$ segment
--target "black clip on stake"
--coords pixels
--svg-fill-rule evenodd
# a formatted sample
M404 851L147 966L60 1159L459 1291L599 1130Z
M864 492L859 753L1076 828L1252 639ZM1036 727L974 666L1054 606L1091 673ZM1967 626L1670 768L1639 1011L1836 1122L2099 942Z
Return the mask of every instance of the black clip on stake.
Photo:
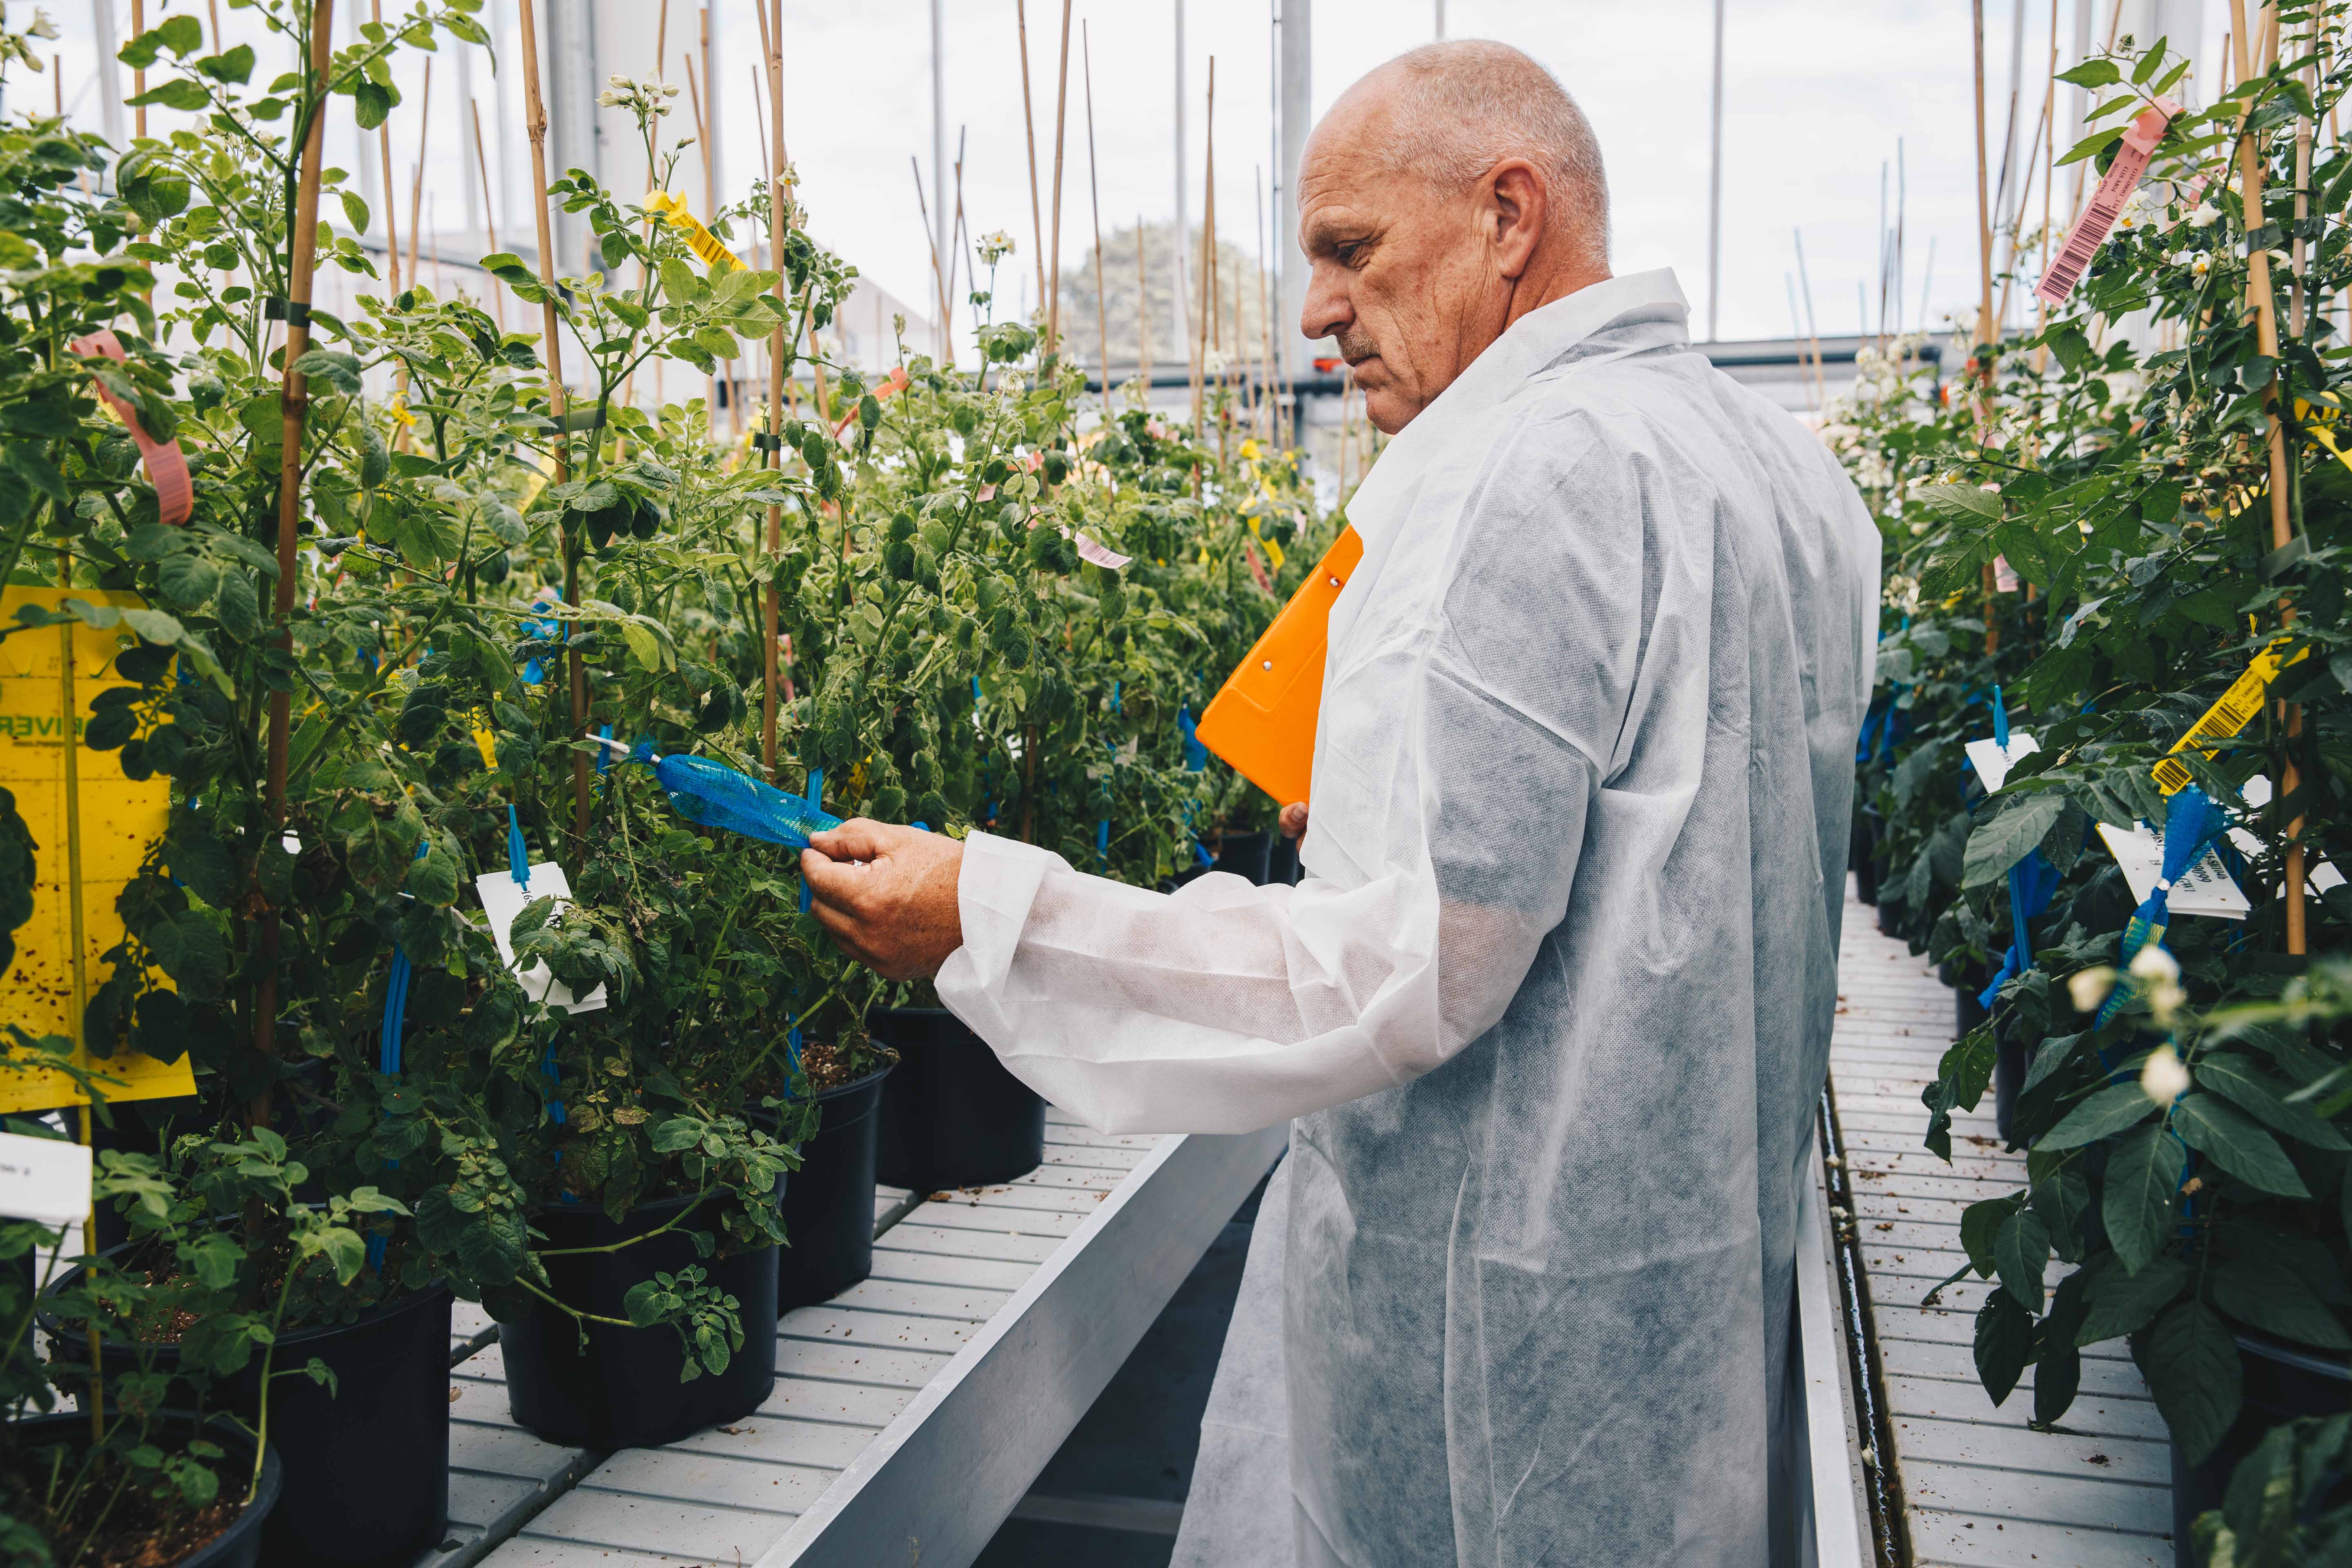
M265 300L265 318L273 321L285 321L292 327L309 328L311 323L311 305L308 302L292 302L279 297L271 296Z

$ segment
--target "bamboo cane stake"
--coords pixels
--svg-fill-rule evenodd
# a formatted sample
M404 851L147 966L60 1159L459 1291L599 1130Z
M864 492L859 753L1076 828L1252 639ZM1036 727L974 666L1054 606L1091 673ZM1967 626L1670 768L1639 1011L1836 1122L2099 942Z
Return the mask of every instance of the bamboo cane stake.
M969 291L976 288L977 273L976 257L971 254L963 199L963 177L968 126L960 126L957 154L952 169L955 196L953 226L950 237L948 270L950 282L950 318L943 325L943 335L952 351L953 339L952 320L955 281L960 266Z
M1993 230L1988 185L1985 93L1983 0L1972 0L1973 46L1980 297L1976 335L1977 351L1969 369L1978 384L1977 402L1980 438L1989 430L1991 420L1990 397L1993 372L1990 349L1996 335L1992 286ZM1995 570L1988 561L1982 568L1984 651L1990 656L1999 647Z
M308 347L324 129L332 55L331 26L333 0L313 0L309 71L313 79L303 96L312 106L297 178L288 283L287 328L281 385L281 447L276 547L278 571L273 597L277 648L291 658L291 618L297 574L303 450L307 416L307 379L296 367ZM285 821L290 721L290 691L281 689L271 691L268 703L265 805L270 833L281 831ZM274 1057L280 925L278 911L265 900L254 1022L257 1050ZM250 1125L268 1124L270 1093L266 1089L247 1108Z
M2315 124L2308 115L2299 115L2295 125L2294 214L2296 224L2291 247L2291 267L2293 277L2290 330L2293 335L2300 339L2305 331L2305 300L2307 265L2305 240L2301 229L2309 216L2311 173ZM2304 73L2306 90L2315 97L2319 85L2315 73L2307 66ZM2313 25L2315 48L2319 24L2315 18Z
M782 136L782 0L766 0L756 7L761 16L769 98L769 117L775 129L770 142L770 221L771 259L777 274L773 303L779 318L771 343L769 431L773 446L765 454L765 467L782 467L782 404L787 358L786 335L787 300L782 253L787 231L784 178L786 165ZM765 585L762 607L762 653L763 695L761 749L763 765L772 780L776 773L778 714L780 591L772 577ZM782 503L771 502L767 509L765 547L772 563L782 555Z
M131 0L131 29L134 39L145 32L143 0ZM143 140L147 135L147 112L144 104L134 104L134 137ZM133 76L134 99L143 98L146 90L144 68L134 68ZM111 47L112 39L100 40L100 47Z
M1268 281L1265 193L1262 164L1254 170L1254 217L1257 226L1257 275L1261 321L1261 386L1272 388L1273 396L1268 400L1262 390L1262 407L1266 414L1266 439L1271 446L1280 447L1282 412L1279 380L1273 342Z
M433 63L429 58L425 64L424 82L420 99L420 120L417 158L412 168L412 188L407 262L407 276L413 287L419 276L418 255L423 172L429 142L430 91Z
M478 100L472 100L469 105L478 169L485 195L484 213L488 243L491 253L499 252L494 206L488 195L491 190ZM506 330L502 292L494 286L489 290L501 333Z
M60 722L67 873L65 889L68 919L70 996L67 1022L76 1060L87 1063L86 1019L89 994L84 882L79 812L79 740L73 619L60 622ZM93 1442L103 1442L105 1426L100 1330L92 1322L85 1341L89 1353L89 1417ZM86 1099L79 1112L79 1142L95 1150L92 1109ZM82 1220L86 1252L97 1253L95 1192ZM69 550L59 551L57 579L61 588L71 590L73 557ZM53 58L55 90L61 100L62 63Z
M1025 0L1016 0L1016 26L1021 59L1024 130L1027 146L1028 175L1033 212L1033 245L1041 308L1045 302L1045 250L1032 99L1030 64L1025 28Z
M918 159L910 153L909 164L929 246L937 300L940 312L943 361L950 364L953 363L947 336L949 287L943 268L936 235L929 216Z
M1090 205L1094 238L1094 268L1097 290L1098 330L1098 357L1105 425L1110 425L1112 412L1103 261L1103 244L1099 216L1098 177L1091 94L1090 33L1082 30L1082 57L1087 141Z
M1193 335L1192 391L1192 423L1196 437L1201 432L1203 416L1204 381L1211 303L1212 263L1213 253L1213 142L1212 134L1207 166L1204 214L1204 240L1200 275L1200 298ZM1207 98L1211 127L1213 123L1214 78L1214 56L1209 59Z
M1149 407L1150 386L1151 338L1149 311L1149 279L1146 256L1146 240L1142 216L1139 212L1135 226L1137 268L1139 283L1137 318L1139 375L1144 391L1147 412Z
M396 217L396 188L393 182L394 169L390 142L389 116L377 127L383 195L387 267L386 287L390 295L396 296L401 292L400 246ZM381 0L371 0L372 20L381 25ZM404 379L401 390L405 391L404 374Z
M711 148L693 57L689 54L685 60L689 102L697 128L697 142L702 172L705 214L715 216L716 207ZM706 414L710 428L715 435L719 415L718 376L715 370L707 377ZM698 9L702 47L708 50L708 6ZM732 395L734 378L730 368L729 378L730 409L738 401Z
M2293 540L2287 458L2275 370L2264 389L2267 468L2273 547L2283 548ZM2305 855L2301 838L2304 819L2299 814L2287 825L2283 885L2286 952L2296 956L2305 952ZM2249 246L2249 303L2256 318L2258 352L2275 363L2280 348L2267 248ZM2244 220L2250 231L2265 222L2262 156L2248 121L2252 99L2241 112L2236 147ZM2277 12L2266 5L2263 16L2264 49L2257 56L2247 49L2243 0L2231 0L2237 74L2242 81L2276 63ZM2300 706L2279 702L2275 708L2284 732L2279 799L2293 797L2302 783L2294 752L2302 729ZM2294 618L2292 604L2281 600L2282 626L2292 626Z
M553 479L559 485L570 480L569 433L562 429L569 402L562 374L551 225L548 209L545 142L548 121L541 85L533 0L518 0L527 130L531 150L538 273L541 287L543 342L551 410L558 426ZM590 820L590 767L584 752L572 757L574 848L585 847ZM574 738L585 733L587 706L584 666L576 648L567 647L571 718ZM579 535L574 524L565 546L565 598L568 605L579 603Z
M221 34L218 0L207 0L213 43L213 54L217 55L222 53Z
M1073 0L1064 0L1061 31L1052 194L1053 231L1051 236L1050 293L1046 300L1048 353L1059 357L1059 254L1066 112L1067 64Z

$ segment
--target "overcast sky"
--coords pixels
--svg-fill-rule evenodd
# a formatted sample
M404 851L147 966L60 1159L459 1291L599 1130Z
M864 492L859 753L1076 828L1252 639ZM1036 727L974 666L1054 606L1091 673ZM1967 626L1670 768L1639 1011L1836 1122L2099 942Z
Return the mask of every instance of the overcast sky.
M1898 142L1904 157L1905 326L1973 300L1976 237L1969 7L1959 0L1727 0L1720 334L1729 339L1787 335L1801 227L1814 319L1824 335L1877 327L1882 169L1892 223ZM1694 334L1705 331L1711 0L1447 0L1448 36L1497 37L1525 48L1555 72L1592 120L1611 170L1617 270L1674 267L1695 307ZM907 159L931 163L929 0L785 0L786 135L819 236L898 296L927 304L932 296L928 247ZM1105 228L1174 213L1174 0L1077 0L1076 15L1091 35L1097 150ZM1006 229L1022 246L1001 290L1010 301L1031 269L1031 219L1013 0L946 0L946 108L950 137L967 132L965 204L973 230ZM1200 218L1209 61L1216 66L1215 142L1221 237L1255 250L1258 178L1271 162L1270 0L1187 0L1185 36L1193 221ZM1366 69L1434 36L1433 0L1326 0L1314 16L1312 72L1317 113ZM721 155L730 188L748 183L760 162L752 93L759 39L751 0L717 0ZM467 72L486 118L501 238L528 237L520 88L509 48L497 86L484 59ZM471 135L458 114L458 64L445 50L436 68L425 191L441 229L463 226ZM2053 0L1987 0L1988 71L1995 159L2006 109L2013 6L2024 5L2024 125L2040 114ZM52 0L66 96L77 121L100 129L92 17L127 0ZM1074 28L1062 223L1064 265L1076 265L1092 240L1080 49ZM1050 182L1059 5L1034 0L1028 20L1042 180ZM404 217L423 66L413 55L401 67L408 99L393 121ZM677 0L668 23L669 78L682 82L695 8ZM638 181L638 153L607 143L605 178L625 193ZM47 100L49 80L10 79L9 109ZM600 16L652 14L656 0L593 0ZM2072 51L2074 0L2055 0L2061 49ZM646 49L602 69L654 74ZM223 10L232 41L248 34L251 13ZM511 38L511 0L488 7ZM682 99L673 135L692 130ZM359 151L347 130L337 160Z

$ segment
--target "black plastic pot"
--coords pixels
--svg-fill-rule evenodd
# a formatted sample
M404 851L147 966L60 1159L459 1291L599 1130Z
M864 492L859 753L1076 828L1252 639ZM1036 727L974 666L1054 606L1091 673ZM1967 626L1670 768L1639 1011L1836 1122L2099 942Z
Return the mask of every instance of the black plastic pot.
M924 1192L1005 1182L1036 1169L1044 1160L1045 1100L1004 1068L988 1045L945 1009L891 1009L871 1016L868 1023L874 1037L899 1051L900 1064L885 1082L878 1131L877 1173L879 1183Z
M264 1447L260 1480L253 1499L221 1534L172 1564L170 1568L257 1568L267 1522L284 1495L285 1472L275 1443ZM230 1421L215 1419L204 1426L202 1434L226 1451L215 1468L223 1496L240 1496L251 1474L253 1441ZM87 1415L70 1413L31 1417L9 1425L12 1440L26 1447L45 1447L60 1437L79 1447L90 1431ZM167 1411L163 1414L165 1435L184 1439L195 1436L199 1417L194 1414Z
M1213 869L1237 874L1255 885L1264 885L1269 880L1271 854L1275 835L1261 831L1246 833L1229 833L1223 835Z
M2299 1417L2338 1414L2352 1408L2352 1369L2344 1359L2242 1331L2235 1335L2242 1368L2242 1402L2238 1418L2213 1452L2194 1468L2186 1464L2176 1444L2171 1453L2173 1533L2178 1568L2199 1568L2191 1537L2191 1523L2202 1512L2221 1506L2232 1471L2273 1427Z
M260 1562L268 1568L386 1568L409 1563L446 1535L448 1512L449 1348L452 1295L437 1284L367 1312L354 1322L291 1330L278 1340L271 1371L298 1372L315 1357L335 1373L334 1392L305 1376L272 1377L268 1431L286 1470L286 1495L263 1533ZM136 1371L142 1358L158 1371L176 1370L178 1348L106 1342L101 1350L109 1375ZM261 1362L259 1353L226 1390L230 1404L250 1421L257 1412ZM55 1359L87 1363L79 1338L46 1313L41 1321ZM79 1269L58 1280L58 1289L78 1278Z
M1906 917L1906 902L1899 898L1886 897L1883 891L1876 907L1876 923L1879 932L1885 937L1900 940L1903 935L1903 926Z
M667 1326L639 1329L590 1321L582 1329L570 1315L536 1299L530 1317L499 1326L512 1417L550 1443L604 1449L660 1446L749 1415L771 1395L776 1365L777 1248L772 1246L705 1259L698 1258L688 1231L710 1227L716 1216L698 1212L675 1230L612 1252L542 1256L553 1291L562 1301L599 1316L625 1320L625 1293L654 1274L700 1267L709 1284L739 1299L744 1342L723 1372L680 1382L685 1352L677 1332ZM691 1200L681 1197L644 1204L617 1224L592 1205L542 1211L533 1221L553 1248L602 1247L646 1235L678 1215Z
M816 1095L820 1119L817 1134L799 1147L803 1164L789 1177L781 1207L788 1243L778 1253L777 1312L827 1300L871 1275L877 1177L877 1144L885 1080L891 1069L887 1068Z
M1867 809L1854 812L1851 834L1850 860L1855 876L1856 897L1864 905L1874 905L1877 901L1879 873L1875 857L1876 841L1875 818Z
M1295 885L1300 880L1302 870L1299 859L1299 843L1297 839L1276 835L1269 851L1267 880L1269 884Z

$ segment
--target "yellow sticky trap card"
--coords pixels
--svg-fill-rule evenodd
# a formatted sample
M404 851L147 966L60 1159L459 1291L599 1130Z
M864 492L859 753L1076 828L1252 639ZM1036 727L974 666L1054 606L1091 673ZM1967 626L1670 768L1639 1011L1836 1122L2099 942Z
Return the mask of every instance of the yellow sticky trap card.
M1307 801L1331 608L1363 553L1360 537L1346 528L1205 710L1197 726L1195 738L1281 804Z
M125 929L115 901L169 823L170 783L163 775L134 782L121 773L118 753L65 744L68 736L78 742L96 694L129 683L114 672L112 660L137 640L124 628L99 630L74 619L60 626L17 631L0 642L0 786L10 790L37 847L33 917L16 931L16 959L0 984L0 1021L37 1037L64 1035L76 1041L76 1063L103 1075L102 1098L116 1101L192 1094L195 1083L187 1058L166 1065L127 1047L105 1060L89 1058L80 1037L87 1001L112 973L100 956L124 940ZM84 1103L89 1097L60 1071L0 1073L0 1113ZM20 605L55 610L69 596L87 604L143 608L137 595L95 590L11 586L0 592L0 623L14 624Z

